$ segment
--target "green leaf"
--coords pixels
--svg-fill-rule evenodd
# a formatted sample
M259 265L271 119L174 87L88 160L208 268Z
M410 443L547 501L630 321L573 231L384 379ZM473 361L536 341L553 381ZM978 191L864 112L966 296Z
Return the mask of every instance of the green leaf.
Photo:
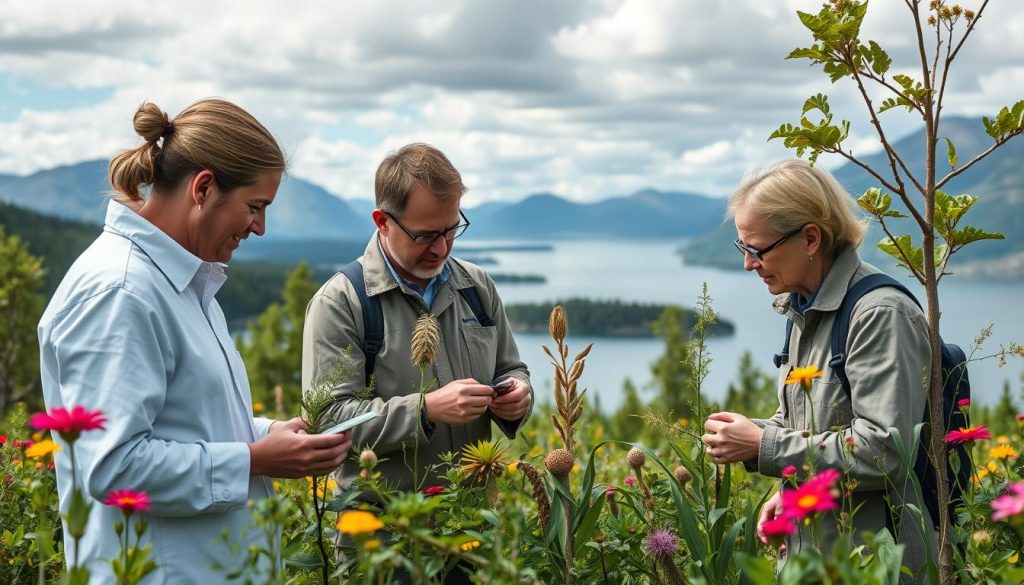
M953 141L946 137L947 147L947 160L951 168L955 169L958 164L958 158L956 150Z
M310 553L300 553L283 560L286 567L297 569L314 569L322 567L322 561L319 555L315 555Z
M899 265L913 270L919 272L923 272L923 250L919 247L913 246L910 235L905 234L900 236L894 241L890 238L883 239L878 245L879 249L896 259Z
M868 42L870 59L872 71L879 75L884 75L889 69L892 63L891 59L888 55L874 40Z
M807 99L803 105L802 114L805 114L809 111L816 110L821 111L823 115L828 116L830 112L828 101L828 97L826 95L819 93Z
M739 552L737 552L735 556L737 564L743 573L750 581L756 585L770 585L776 583L776 576L768 559L761 556L754 556Z
M589 508L578 527L575 534L575 547L578 549L585 543L589 541L595 529L606 499L603 490L598 490L595 494L594 502Z
M978 228L969 226L954 231L951 240L951 245L955 245L958 249L970 243L983 240L1002 240L1006 238L1002 233L994 232L987 232Z

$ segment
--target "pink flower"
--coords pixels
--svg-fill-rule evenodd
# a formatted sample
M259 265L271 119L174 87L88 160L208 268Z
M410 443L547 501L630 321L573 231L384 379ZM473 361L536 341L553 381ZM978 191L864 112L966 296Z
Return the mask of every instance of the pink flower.
M631 476L627 476L625 480L625 484L630 487L631 487L635 484L635 480L636 481L634 477L630 475Z
M1024 514L1024 482L1017 482L1008 486L1008 493L1007 493L991 501L991 505L995 512L992 517L993 522Z
M41 430L48 430L55 431L66 441L71 442L77 439L82 431L104 429L103 424L107 421L100 410L88 411L80 405L74 407L70 412L64 408L60 407L51 408L49 412L40 412L33 415L29 422L32 427Z
M430 486L423 489L423 493L428 496L433 496L439 494L444 491L444 486L440 485L433 485L435 486Z
M1 446L7 443L7 436L5 435L0 435L0 446Z
M782 477L786 479L794 477L797 473L797 469L795 465L789 465L784 467L782 471Z
M1018 421L1024 421L1024 413L1020 413L1016 415L1015 418Z
M801 519L818 512L832 510L838 507L834 490L834 486L840 475L836 469L826 469L795 489L782 491L782 508L785 514L795 519Z
M769 545L776 548L782 544L786 539L790 535L796 531L796 527L792 519L784 515L766 521L762 524L761 529L763 534Z
M990 433L982 424L977 427L966 427L951 431L945 436L945 442L953 444L960 444L971 443L977 440L992 438Z
M151 502L146 492L127 489L125 490L114 490L109 493L103 504L120 508L127 517L136 511L149 510Z
M969 407L971 402L969 398L964 398L957 401L958 408L965 409Z
M669 530L655 530L649 536L644 544L645 551L650 555L654 557L671 558L678 548L679 540L675 533Z

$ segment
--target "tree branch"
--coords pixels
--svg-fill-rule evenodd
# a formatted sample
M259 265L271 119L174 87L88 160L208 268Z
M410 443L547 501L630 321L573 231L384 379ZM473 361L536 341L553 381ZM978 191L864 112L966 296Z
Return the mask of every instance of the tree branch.
M1006 135L998 140L987 149L963 165L951 171L936 183L936 189L940 189L948 182L985 158L1012 138L1019 135L1024 134L1024 128Z

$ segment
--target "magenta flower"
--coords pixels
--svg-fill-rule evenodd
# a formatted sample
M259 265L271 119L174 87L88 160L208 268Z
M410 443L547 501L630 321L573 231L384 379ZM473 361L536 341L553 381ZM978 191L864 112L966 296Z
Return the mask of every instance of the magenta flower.
M625 480L625 484L629 487L632 487L635 483L636 479L632 476L627 476Z
M49 412L39 412L33 415L29 422L32 427L41 430L48 430L57 432L65 441L72 442L77 439L82 431L104 429L103 424L107 421L100 410L90 411L81 406L76 406L70 411L60 407L51 408Z
M782 476L785 480L795 476L797 472L797 469L795 465L789 465L784 467L782 471Z
M958 400L957 404L960 409L965 409L969 407L971 402L969 398L965 398Z
M149 496L143 491L127 490L114 490L109 493L103 504L120 508L126 516L130 516L134 511L145 511L150 509L151 502Z
M436 485L434 486L430 486L423 489L423 493L428 496L433 496L439 494L444 491L444 486L440 485Z
M980 425L976 427L970 426L951 431L945 436L945 442L953 444L962 444L971 443L977 440L988 439L992 438L991 433L986 429L984 425Z
M991 505L995 512L992 517L993 522L1017 516L1024 514L1024 482L1017 482L1009 485L1007 493L991 501Z
M653 557L671 557L677 551L679 543L678 537L671 530L655 530L649 536L644 544L645 551Z
M774 518L763 523L761 528L763 534L769 545L776 548L785 542L786 538L796 531L796 527L792 519L785 515L781 515Z
M834 469L826 469L795 489L782 491L782 506L784 513L795 519L802 519L814 513L836 509L838 505L834 491L834 485L841 475Z

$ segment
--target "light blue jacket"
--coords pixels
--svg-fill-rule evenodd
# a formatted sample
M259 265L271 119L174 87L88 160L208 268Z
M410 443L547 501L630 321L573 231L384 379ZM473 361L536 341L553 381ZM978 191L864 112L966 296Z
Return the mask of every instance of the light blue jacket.
M225 529L243 554L257 534L245 534L251 518L246 502L273 494L269 478L249 476L250 456L247 444L267 434L272 420L253 417L250 390L242 360L231 339L222 311L213 296L226 279L224 265L201 261L139 215L116 201L108 205L104 231L76 261L54 294L39 324L42 384L47 408L80 406L106 414L105 430L84 432L74 446L79 483L94 500L87 531L79 546L79 559L91 570L91 583L113 583L109 560L120 551L113 525L122 519L120 510L101 504L111 490L126 489L145 491L153 502L143 543L153 542L153 557L160 567L143 582L148 584L206 584L223 582L223 574L210 568L212 563L232 564L231 550L217 541ZM66 444L55 460L61 508L66 511L71 492L71 463ZM68 563L74 556L74 542L66 542Z

